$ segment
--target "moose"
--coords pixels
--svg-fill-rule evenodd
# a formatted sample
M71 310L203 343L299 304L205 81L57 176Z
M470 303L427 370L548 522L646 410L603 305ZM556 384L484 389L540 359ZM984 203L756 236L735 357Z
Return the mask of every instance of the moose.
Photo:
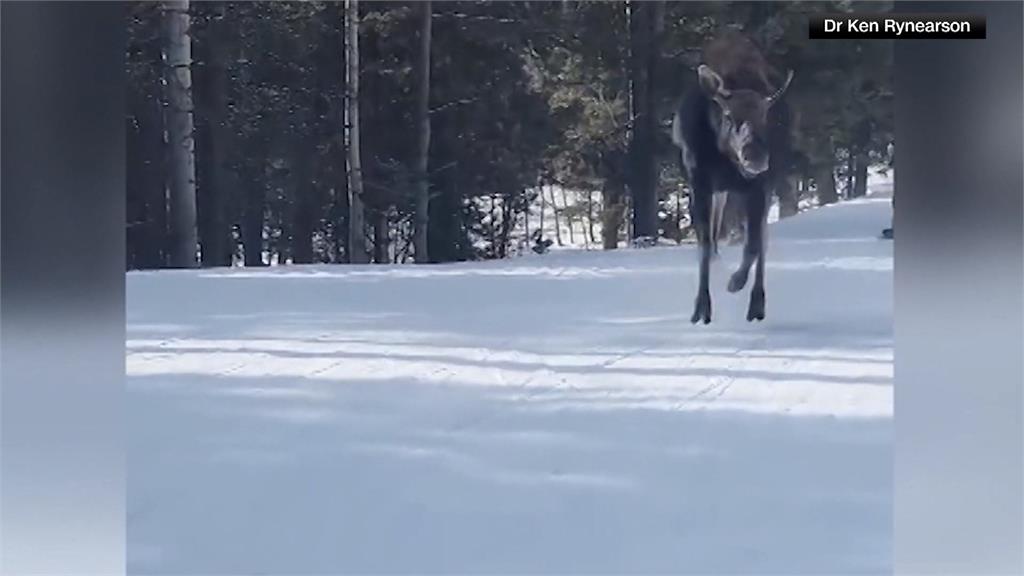
M745 288L752 265L756 265L747 314L747 321L762 321L765 316L764 276L768 206L771 194L785 176L791 156L789 109L782 99L795 74L790 69L782 80L776 69L769 65L761 50L743 33L729 31L704 46L696 82L691 84L676 109L672 126L672 141L680 150L681 169L690 183L690 218L697 235L699 250L699 284L691 323L710 323L712 314L709 280L711 261L718 253L719 232L726 200L730 198L742 201L746 215L746 232L741 265L729 278L728 289L733 294Z

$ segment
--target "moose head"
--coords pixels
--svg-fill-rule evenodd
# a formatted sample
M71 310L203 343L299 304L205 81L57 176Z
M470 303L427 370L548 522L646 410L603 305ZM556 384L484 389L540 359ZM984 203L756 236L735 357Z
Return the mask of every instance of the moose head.
M719 150L728 157L745 178L752 179L768 170L770 158L767 139L768 127L768 112L788 88L794 73L790 69L782 86L766 97L758 91L747 89L728 89L723 78L708 65L702 64L698 69L700 87L715 104L710 107L711 125L716 133Z

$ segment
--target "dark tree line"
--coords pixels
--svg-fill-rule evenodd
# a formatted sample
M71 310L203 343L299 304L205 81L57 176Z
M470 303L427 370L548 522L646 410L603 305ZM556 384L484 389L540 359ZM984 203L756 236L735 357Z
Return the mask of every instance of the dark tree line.
M176 2L134 3L128 24L128 268L142 268L352 262L445 262L509 256L526 235L531 243L557 219L553 242L570 241L612 249L634 241L684 240L689 233L686 190L667 134L674 103L694 74L703 43L726 27L741 28L762 45L772 61L797 71L787 96L795 112L794 129L800 153L790 160L792 175L776 198L783 217L795 214L805 200L827 203L865 194L869 166L889 163L892 151L892 49L887 41L807 40L806 16L812 12L889 9L879 2L756 2L572 1L530 2L434 1Z

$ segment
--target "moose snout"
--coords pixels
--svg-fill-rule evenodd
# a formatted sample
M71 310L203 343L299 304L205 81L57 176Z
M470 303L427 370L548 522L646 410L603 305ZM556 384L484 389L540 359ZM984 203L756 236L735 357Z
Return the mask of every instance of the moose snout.
M764 147L755 143L747 144L742 148L742 159L747 163L756 165L761 164L767 164L768 158L768 153Z
M769 156L765 148L754 144L748 144L742 148L741 157L742 164L747 172L754 174L760 174L768 169L769 160Z

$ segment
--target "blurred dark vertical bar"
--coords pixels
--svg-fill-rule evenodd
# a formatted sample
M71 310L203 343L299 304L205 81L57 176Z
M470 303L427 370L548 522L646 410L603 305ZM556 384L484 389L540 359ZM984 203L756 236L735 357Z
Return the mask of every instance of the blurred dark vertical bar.
M127 2L3 2L0 6L0 74L0 133L0 322L0 571L4 574L113 574L125 572L123 415L124 357L124 138L124 57Z
M895 214L895 419L896 423L895 566L897 574L1024 574L1024 439L1022 351L1024 347L1024 188L1022 24L1021 2L897 2L893 12L975 13L986 17L988 38L981 40L896 40L896 192L899 197Z

